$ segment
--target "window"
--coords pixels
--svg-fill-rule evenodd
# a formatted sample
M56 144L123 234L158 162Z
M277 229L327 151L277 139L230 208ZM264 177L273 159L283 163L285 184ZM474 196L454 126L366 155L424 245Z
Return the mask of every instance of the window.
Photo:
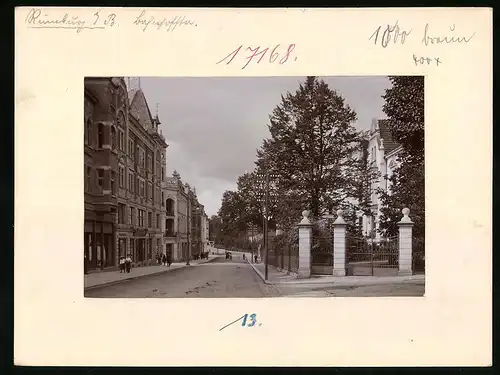
M148 189L147 193L148 195L148 199L151 200L153 199L153 190L152 183L150 182L148 182Z
M111 129L111 146L112 150L116 150L117 145L117 141L116 130L114 126L112 126Z
M124 135L124 131L120 129L119 132L119 148L121 151L125 151L125 144Z
M156 214L156 228L161 228L160 215L158 214Z
M99 169L97 170L98 184L99 188L101 188L102 190L104 183L104 171L103 169Z
M146 196L145 195L145 182L143 180L139 180L139 195L142 197Z
M135 156L134 151L134 141L135 140L131 139L129 141L129 152L128 152L130 157L133 159L135 159L134 154Z
M145 167L145 152L143 148L138 146L137 148L138 152L138 163L141 167Z
M133 208L131 207L129 207L128 218L128 224L133 225L133 213L134 215Z
M138 209L138 226L140 227L144 227L144 211L140 209Z
M84 136L85 142L85 144L90 145L91 145L92 142L91 137L91 133L92 123L90 119L87 119L85 126Z
M91 167L87 166L85 171L86 175L85 182L85 191L91 191Z
M157 193L156 195L157 199L155 203L157 204L161 203L159 202L160 196L160 189L157 188L156 191L157 189Z
M150 229L153 225L151 224L153 224L152 221L152 213L150 212L148 212L148 226Z
M104 126L101 122L99 125L98 123L98 148L102 148L104 143Z
M128 183L129 191L131 192L135 192L134 185L134 172L131 170L129 170Z
M162 165L161 170L161 181L164 181L165 180L164 169Z
M115 195L116 191L115 180L116 176L116 172L112 171L111 172L111 191L112 195Z
M120 165L119 168L119 186L122 188L126 187L125 186L125 170L124 166Z
M165 203L164 194L162 191L161 196L161 205L164 206L165 206Z
M152 171L152 156L151 152L147 152L147 168L151 173Z
M120 203L118 205L118 223L120 224L124 224L125 222L125 205Z

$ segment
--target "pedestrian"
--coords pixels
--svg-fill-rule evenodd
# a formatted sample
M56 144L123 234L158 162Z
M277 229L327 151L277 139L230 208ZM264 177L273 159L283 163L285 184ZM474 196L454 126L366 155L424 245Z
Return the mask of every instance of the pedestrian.
M84 274L88 274L88 263L87 256L88 255L84 254Z
M254 257L255 263L258 263L258 256L256 253Z
M162 254L162 260L163 266L165 266L167 262L167 258L165 254Z
M170 252L167 252L166 259L168 268L169 266L170 268L170 266L172 262L172 257Z
M125 273L125 258L122 256L121 255L119 262L120 273Z
M126 271L128 273L130 273L131 269L131 266L132 260L129 254L128 256L127 254L127 258L125 259Z

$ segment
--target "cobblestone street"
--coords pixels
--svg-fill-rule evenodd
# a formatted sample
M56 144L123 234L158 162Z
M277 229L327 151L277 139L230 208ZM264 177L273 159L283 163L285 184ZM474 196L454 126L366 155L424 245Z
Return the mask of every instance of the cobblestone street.
M211 262L156 275L150 275L117 284L97 288L85 291L85 297L124 298L179 298L183 297L200 298L210 297L215 298L232 298L273 297L278 296L276 289L272 286L264 284L254 270L240 258L235 257L231 260L226 260L222 257Z

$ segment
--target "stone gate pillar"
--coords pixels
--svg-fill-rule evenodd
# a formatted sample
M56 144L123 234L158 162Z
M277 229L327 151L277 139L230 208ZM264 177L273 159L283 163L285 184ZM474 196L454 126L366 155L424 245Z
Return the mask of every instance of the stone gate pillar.
M402 210L404 217L397 223L399 228L399 268L398 275L403 276L412 275L412 231L413 223L408 215L410 211L407 207Z
M311 245L312 225L309 219L309 211L303 211L302 214L303 218L298 225L299 229L299 257L298 278L309 278L311 274L311 263L310 259L311 255Z
M333 276L346 276L345 263L346 235L346 223L343 217L343 211L338 209L337 214L337 218L333 224L334 230L333 228L334 242L333 257L334 259Z

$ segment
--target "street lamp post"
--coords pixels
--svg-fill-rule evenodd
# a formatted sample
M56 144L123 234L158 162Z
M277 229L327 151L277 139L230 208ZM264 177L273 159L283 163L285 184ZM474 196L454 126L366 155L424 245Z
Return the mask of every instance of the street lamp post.
M270 216L269 213L270 188L270 179L273 178L273 179L277 177L275 174L270 174L268 171L263 174L259 174L259 177L263 177L264 181L264 205L263 209L264 213L263 218L263 241L265 256L265 280L268 281L268 265L269 261L268 252L268 224Z

